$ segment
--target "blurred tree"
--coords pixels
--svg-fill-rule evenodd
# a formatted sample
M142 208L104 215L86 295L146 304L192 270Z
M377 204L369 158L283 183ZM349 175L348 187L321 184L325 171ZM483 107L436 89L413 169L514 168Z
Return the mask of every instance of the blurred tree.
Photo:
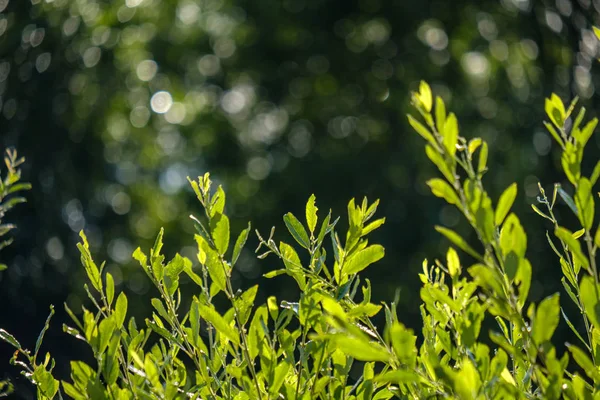
M282 214L299 209L313 191L323 213L330 205L339 216L350 197L381 198L387 222L378 239L390 250L372 278L378 298L390 300L397 286L413 287L424 255L433 256L448 245L431 228L438 220L464 231L458 214L429 195L424 180L433 173L405 121L409 90L426 78L460 118L462 132L476 132L492 144L490 164L503 165L487 177L498 195L512 180L519 183L518 209L532 240L530 247L537 281L531 290L538 296L559 289L550 270L559 269L544 240L545 225L528 209L537 194L537 181L550 186L557 178L551 158L552 142L543 129L543 97L553 90L567 99L577 95L590 106L598 78L590 72L599 47L590 29L600 7L589 0L530 1L526 0L477 1L287 0L0 0L0 145L15 145L28 161L23 175L34 184L30 203L12 217L21 221L15 246L4 254L10 270L0 273L0 321L14 333L35 341L30 324L42 325L49 301L60 305L65 300L76 310L82 302L82 275L74 243L79 229L86 230L98 259L105 258L116 282L141 295L150 290L143 273L134 267L130 255L137 245L147 248L161 225L166 227L170 253L178 251L195 260L194 244L187 239L194 229L187 216L198 208L185 179L208 170L227 188L229 208L239 230L249 218L262 231L274 224L280 227ZM244 287L272 266L259 263L247 252L235 278ZM413 290L401 291L405 322L418 313ZM283 299L290 287L278 283L269 288Z

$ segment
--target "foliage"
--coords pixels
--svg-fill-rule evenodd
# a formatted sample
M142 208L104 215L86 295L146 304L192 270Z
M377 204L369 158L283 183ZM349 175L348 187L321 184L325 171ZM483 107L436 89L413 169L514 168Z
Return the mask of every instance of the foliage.
M506 163L490 175L489 190L494 194L511 179L522 184L529 174L548 182L552 176L548 141L538 129L543 95L551 90L568 99L572 90L586 100L596 82L587 67L593 52L587 33L596 3L580 1L457 0L451 3L429 0L421 2L293 0L127 0L27 1L12 0L0 2L0 94L2 98L0 141L25 153L41 189L33 194L27 211L36 217L20 219L24 239L5 254L4 262L22 263L21 274L3 274L0 289L2 300L33 305L24 314L0 310L0 316L20 336L44 322L47 305L67 296L73 307L85 299L75 240L84 226L96 257L106 260L109 271L120 270L129 289L144 295L150 284L134 285L140 273L129 258L136 246L148 248L161 225L169 232L165 246L183 254L192 227L177 216L193 213L193 195L184 178L210 172L226 189L232 226L251 217L261 231L291 208L299 208L305 194L313 193L339 215L350 197L385 198L386 224L379 233L388 253L377 272L370 275L377 300L392 297L396 286L386 276L395 275L405 290L417 283L415 265L438 246L437 234L428 228L431 223L460 221L450 207L439 209L414 171L430 172L426 157L418 157L419 139L410 135L404 116L409 105L405 94L424 77L460 116L463 130L480 133L495 149L491 157ZM249 262L246 269L234 272L234 279L244 285L255 285L262 264ZM154 112L151 100L158 92L169 92L173 103L166 113ZM281 296L295 288L273 280L261 286ZM551 269L537 275L533 288L552 284ZM417 327L419 314L412 311L406 323ZM551 255L540 251L541 265L551 265ZM520 214L523 224L536 218L533 212ZM405 298L411 310L418 310L415 296ZM529 200L532 190L520 190L522 204ZM56 343L56 355L71 348L63 343ZM530 249L538 251L540 245L532 239Z
M582 336L561 308L558 292L535 304L528 300L533 268L526 255L527 237L519 218L510 210L517 196L516 184L509 185L495 203L487 193L482 180L488 170L488 143L480 138L466 139L460 135L456 115L447 112L444 101L423 81L411 101L422 118L408 117L413 128L426 142L425 153L442 175L427 182L433 194L459 210L477 234L479 244L472 244L450 228L439 226L435 229L451 242L445 261L423 262L421 297L422 333L420 338L397 319L398 300L380 306L371 302L371 283L358 275L385 255L383 246L369 243L368 235L384 223L385 218L373 219L380 201L348 202L348 230L341 240L330 212L319 218L314 194L306 202L304 222L289 212L283 220L295 243L276 242L274 228L266 239L257 231L260 243L256 251L261 259L273 254L283 266L264 275L269 279L284 275L292 277L301 291L296 302L280 301L270 296L264 304L255 305L258 286L234 292L230 277L250 233L250 224L232 241L229 218L225 212L226 194L220 185L215 191L209 173L189 182L205 213L201 218L191 217L196 228L198 266L178 254L166 262L162 229L148 255L138 248L133 255L160 295L149 300L154 310L142 328L134 318L127 319L129 298L123 292L117 294L113 276L93 260L84 232L78 246L89 283L85 287L94 310L83 307L80 318L66 306L75 327L64 325L64 331L91 346L96 365L71 361L71 380L59 383L52 375L53 361L48 352L40 365L36 360L51 314L37 342L33 356L8 333L0 329L0 338L18 349L10 362L19 365L38 390L38 398L52 398L60 392L77 399L94 398L329 399L449 398L464 399L581 399L596 398L600 377L597 350L600 344L599 288L595 254L600 243L600 228L592 235L594 207L592 188L600 176L600 162L588 178L581 171L584 150L597 124L596 118L584 124L584 108L569 126L576 101L567 108L556 94L546 101L547 129L562 148L562 167L575 192L573 197L556 184L550 200L540 184L539 202L547 209L532 208L555 225L554 236L547 235L549 244L560 260L565 291L580 310L586 330ZM560 355L552 340L561 316L582 343L567 345L568 351ZM582 228L574 232L559 225L554 214L558 195L576 215ZM181 294L180 279L186 275L197 287L197 294L186 300ZM494 320L498 327L489 333L489 342L480 334L485 320ZM386 319L383 331L378 330L372 319L382 311ZM458 256L458 248L474 261L470 266ZM218 311L218 298L227 300L227 311Z
M7 148L4 160L7 170L4 178L0 177L0 239L17 227L13 224L3 223L3 219L8 211L18 204L26 201L25 198L15 195L23 190L29 190L32 186L28 183L20 182L21 178L21 171L18 167L24 162L24 158L18 158L16 150ZM12 239L7 239L0 242L0 250L12 243ZM6 269L6 265L0 262L0 271Z

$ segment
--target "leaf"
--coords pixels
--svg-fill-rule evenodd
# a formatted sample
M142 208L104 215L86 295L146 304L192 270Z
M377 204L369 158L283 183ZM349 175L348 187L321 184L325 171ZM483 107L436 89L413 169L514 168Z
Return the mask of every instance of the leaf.
M106 292L107 302L109 306L109 308L112 304L114 297L115 292L115 288L114 279L111 274L107 272L106 277Z
M445 105L442 99L438 96L436 99L435 114L436 120L436 124L438 131L442 130L444 126L446 118L446 110Z
M307 225L312 236L313 235L317 222L317 213L318 209L315 204L316 197L312 193L307 202L305 211L306 217Z
M484 173L487 167L488 151L488 147L487 142L483 141L479 155L478 168L478 174L480 175Z
M88 277L92 285L98 292L102 292L102 282L99 270L97 266L93 260L91 254L89 250L89 245L86 237L82 229L79 234L83 242L77 243L77 246L80 251L81 257L81 262L85 269Z
M214 215L211 219L210 225L212 237L215 244L217 250L222 257L227 251L229 245L230 235L230 228L229 219L226 215L218 213Z
M455 190L451 187L449 183L439 178L435 178L427 181L427 185L431 188L432 193L437 197L445 199L449 204L460 204L460 200Z
M575 197L576 206L578 210L578 216L581 223L584 228L589 231L592 226L594 218L594 201L592 193L592 184L587 178L583 177L579 181L577 187Z
M238 332L232 328L228 322L211 307L200 304L198 310L201 317L212 325L219 333L223 335L238 347L240 344L240 340Z
M459 134L458 123L456 117L454 113L450 113L444 125L443 136L443 142L446 149L450 156L454 156L457 150L456 146L458 139L458 132Z
M592 361L583 350L574 345L567 343L567 347L576 362L591 379L597 384L600 380L600 374L597 368Z
M291 213L287 213L284 217L284 222L289 232L300 245L308 250L310 247L310 243L308 235L306 231L298 219Z
M545 298L538 306L532 331L532 335L535 342L539 345L543 344L545 342L550 340L559 323L559 313L560 309L559 302L559 293L554 294Z
M331 339L337 349L341 350L345 354L349 355L359 361L372 361L389 362L391 356L384 347L377 343L366 340L364 340L349 336L345 333L340 333L327 336Z
M126 317L127 312L128 302L127 298L124 292L121 292L118 297L116 302L115 309L115 322L118 329L122 327Z
M386 218L382 218L375 220L370 223L364 227L363 228L361 232L361 236L365 236L378 228L384 224L386 220Z
M454 165L451 160L447 161L436 149L436 148L430 145L426 145L426 154L431 161L436 165L438 169L444 176L449 182L453 182L455 179L454 169Z
M343 271L349 275L357 273L363 270L368 266L373 263L379 260L384 257L385 251L382 245L371 245L360 251L353 256L345 263L344 262Z
M409 123L414 130L422 137L433 146L437 146L437 142L432 133L423 125L413 117L411 115L407 115Z
M9 333L3 329L0 329L0 340L2 340L10 344L14 347L18 349L22 348L20 344L16 339L16 338Z
M554 92L549 100L548 97L545 101L545 111L549 118L554 124L558 128L562 128L564 124L566 114L563 102Z
M242 326L245 325L249 318L252 310L258 289L258 285L254 285L249 289L244 292L238 297L236 297L235 302L238 312L239 319Z
M232 268L236 263L243 248L248 238L249 232L250 232L251 226L250 222L249 221L247 228L242 231L239 235L234 246L231 264Z
M567 245L569 249L579 261L582 264L587 268L589 268L589 262L587 258L582 251L580 243L575 239L570 231L565 228L561 227L557 227L555 230L555 235Z
M213 196L211 200L212 202L210 216L211 224L213 219L213 218L219 214L223 215L226 199L226 195L221 185L219 185L214 196Z
M39 334L37 340L36 339L36 344L34 352L34 361L37 357L38 353L43 341L44 336L50 325L50 321L55 312L54 313L54 308L51 304L50 308L50 312L45 322L45 324L43 328Z
M274 372L272 381L270 382L269 389L269 394L275 398L278 398L279 391L284 382L286 376L289 370L290 366L288 362L283 361L276 367Z
M513 183L504 191L500 197L498 204L496 208L494 221L496 226L500 226L508 214L513 204L517 194L517 184Z
M575 203L569 194L566 192L559 186L558 188L557 186L558 193L563 200L576 216L578 216L578 210Z
M580 286L580 298L585 310L585 312L595 329L600 329L600 305L598 301L598 291L600 290L591 276L584 276L581 281Z
M425 81L421 81L420 84L418 97L421 103L427 112L431 112L432 107L433 103L433 99L432 92L430 87Z
M447 253L447 265L448 271L451 277L455 277L461 274L461 267L459 258L457 253L455 249L451 247L449 247Z
M452 230L444 227L439 226L435 226L435 230L443 235L454 244L461 249L473 257L479 260L483 261L483 257L479 254L470 246L468 244L462 237Z

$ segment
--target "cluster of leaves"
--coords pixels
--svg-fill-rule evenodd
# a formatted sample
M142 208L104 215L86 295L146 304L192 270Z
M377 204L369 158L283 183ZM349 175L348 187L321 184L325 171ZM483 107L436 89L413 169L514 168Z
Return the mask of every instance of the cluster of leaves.
M565 291L581 311L586 332L582 335L563 311L563 317L584 347L568 344L568 351L560 355L551 339L560 321L559 293L547 297L537 304L528 301L533 267L526 256L527 236L517 216L510 211L517 195L517 184L510 184L495 203L484 188L483 178L488 168L488 144L480 138L468 140L460 136L457 118L423 81L411 99L423 122L409 115L409 123L426 141L425 153L442 175L427 182L433 194L459 210L477 234L479 244L470 244L455 231L438 225L435 229L451 242L445 261L423 262L421 295L423 327L420 339L397 319L398 299L389 304L372 304L370 282L358 275L385 255L383 246L369 243L367 236L385 222L385 218L373 219L379 202L348 203L348 229L342 242L330 212L320 220L314 194L305 206L305 224L289 212L283 220L295 243L275 242L273 229L267 239L257 231L260 243L256 251L261 259L273 254L283 267L265 274L266 279L288 274L301 290L296 303L269 297L265 304L256 305L258 286L235 291L230 277L250 232L250 225L239 234L232 247L229 217L225 214L226 195L221 186L214 190L209 174L189 181L205 213L201 218L191 216L196 228L197 264L177 254L168 263L162 253L163 233L162 229L148 255L138 248L133 255L160 295L150 300L153 310L143 327L127 316L128 299L124 292L117 294L113 276L94 262L84 233L78 246L90 286L84 286L94 310L83 307L81 317L65 306L75 326L64 326L64 331L91 346L96 364L71 361L71 380L60 382L52 376L53 360L48 353L40 365L37 358L48 321L37 342L33 356L8 332L0 330L0 338L17 348L12 360L37 387L39 399L65 395L78 399L186 398L233 399L387 399L392 398L515 399L593 399L600 393L599 347L600 343L600 289L595 254L600 243L600 229L592 236L595 203L592 188L600 176L600 162L588 178L580 172L584 149L598 122L594 119L583 126L584 110L570 124L575 102L567 109L556 94L546 101L547 127L562 149L562 167L575 189L574 198L556 184L551 201L540 184L540 202L547 210L533 206L535 211L555 224L554 236L547 235L550 245L560 258ZM554 211L558 195L577 216L582 228L574 233L558 224ZM182 273L197 285L197 293L185 302L180 287ZM481 339L482 325L487 317L499 327ZM383 311L386 324L380 333L371 319ZM456 249L475 260L465 269ZM221 313L214 304L225 299L229 307Z
M0 250L12 243L12 239L1 240L6 234L17 227L13 224L3 223L3 219L8 211L18 204L26 201L24 197L16 196L17 193L32 188L29 183L20 182L21 178L21 171L18 167L24 162L24 158L18 158L16 150L8 148L4 160L7 170L3 179L0 175ZM0 262L0 271L6 269L6 265Z

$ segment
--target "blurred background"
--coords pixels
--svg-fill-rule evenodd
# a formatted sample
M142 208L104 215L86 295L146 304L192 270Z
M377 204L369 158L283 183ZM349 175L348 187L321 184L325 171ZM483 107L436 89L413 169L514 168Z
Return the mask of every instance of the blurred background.
M371 239L386 246L386 257L364 275L373 281L375 301L390 301L399 287L401 320L418 330L420 324L417 274L425 257L443 259L448 244L432 228L441 223L470 236L458 212L430 194L425 181L436 174L425 155L423 141L408 127L409 95L423 78L459 117L462 136L481 136L490 143L490 171L484 180L494 201L513 180L520 190L515 207L529 235L528 254L534 267L533 301L560 289L560 267L544 238L549 224L531 211L539 181L548 189L565 178L557 172L557 149L543 127L543 99L555 91L566 103L577 94L593 116L596 102L598 42L590 28L599 18L600 1L584 0L389 1L369 0L0 0L0 147L14 146L27 159L23 174L34 188L7 219L18 224L14 244L0 254L9 269L0 273L0 326L15 334L23 344L32 348L52 303L58 310L45 344L58 361L57 374L66 379L68 359L90 357L73 338L62 333L63 303L78 311L87 301L82 286L85 277L75 245L80 230L85 229L97 261L105 260L120 289L127 291L134 315L148 316L149 298L155 296L144 273L130 258L137 245L147 251L160 227L165 226L167 258L179 252L197 262L190 214L202 213L185 179L210 171L216 181L224 186L235 236L249 221L262 232L276 226L276 239L290 242L281 217L289 210L302 217L306 199L315 192L321 217L330 208L345 221L346 202L353 197L381 198L380 214L388 221ZM280 266L275 258L257 261L253 252L258 241L252 236L233 279L243 289L257 282L263 273ZM262 282L261 294L292 300L297 294L292 278L280 277ZM16 370L7 364L12 349L0 344L0 377L22 382ZM599 135L586 155L589 163L598 159ZM559 340L570 338L568 328L561 322ZM569 209L561 204L558 214L566 218Z

